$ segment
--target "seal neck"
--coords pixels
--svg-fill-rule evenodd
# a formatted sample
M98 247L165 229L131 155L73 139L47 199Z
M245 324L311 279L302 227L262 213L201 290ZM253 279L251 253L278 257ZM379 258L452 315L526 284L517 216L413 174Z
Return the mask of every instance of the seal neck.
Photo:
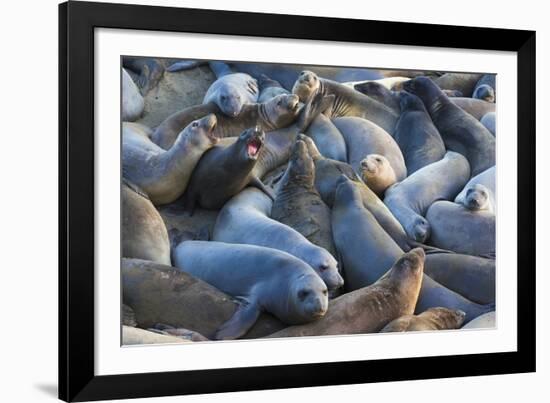
M261 103L260 105L259 103L258 114L259 118L262 120L262 124L263 128L268 130L268 131L277 129L277 127L276 123L272 121L267 109L265 103Z

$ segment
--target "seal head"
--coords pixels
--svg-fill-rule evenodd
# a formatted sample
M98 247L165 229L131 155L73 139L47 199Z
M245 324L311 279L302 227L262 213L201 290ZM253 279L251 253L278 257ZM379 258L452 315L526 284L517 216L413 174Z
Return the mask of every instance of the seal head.
M324 282L316 274L303 274L294 280L289 292L287 304L288 314L293 318L291 322L298 323L310 322L312 318L317 319L323 317L326 313L328 309L328 290Z
M205 149L219 142L219 138L213 134L217 124L217 117L213 114L208 114L208 115L200 119L194 121L184 129L187 140L195 147Z
M382 195L387 188L396 183L397 179L395 172L387 158L385 156L377 154L368 154L360 163L360 173L363 180L369 187L372 190L378 195Z
M493 88L489 85L485 84L482 84L476 88L471 98L475 98L483 100L489 102L494 103L495 101L495 92Z
M288 126L296 119L300 110L299 105L299 99L297 95L291 94L281 94L272 98L260 106L260 112L263 116L264 120L270 124L274 128L279 128Z
M488 209L488 205L490 201L489 191L484 185L480 184L476 184L468 188L465 197L462 204L468 209L474 211L483 210Z
M306 102L311 96L317 92L320 87L320 81L318 76L312 71L304 70L300 74L293 87L292 92L298 96L301 102Z
M245 102L242 98L240 93L241 89L230 83L226 83L226 88L219 91L218 97L217 104L220 108L224 114L230 117L235 117L239 115Z
M256 127L245 130L239 137L237 141L239 150L242 152L244 160L249 161L256 161L263 146L265 142L265 134L257 125Z

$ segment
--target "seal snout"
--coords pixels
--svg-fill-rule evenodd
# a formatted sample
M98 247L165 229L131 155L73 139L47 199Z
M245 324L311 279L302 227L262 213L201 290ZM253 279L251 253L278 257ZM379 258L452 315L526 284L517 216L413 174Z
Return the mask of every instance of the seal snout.
M256 159L263 145L265 138L265 134L257 125L254 129L251 129L250 135L247 141L247 149L248 157L252 159Z

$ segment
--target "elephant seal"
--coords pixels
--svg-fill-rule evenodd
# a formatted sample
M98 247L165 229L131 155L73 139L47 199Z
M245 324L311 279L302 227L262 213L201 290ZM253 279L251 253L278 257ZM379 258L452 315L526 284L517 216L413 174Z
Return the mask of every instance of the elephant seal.
M449 100L455 104L478 120L480 120L486 114L490 112L495 112L496 108L495 103L488 102L481 99L461 97L453 97Z
M407 172L403 155L397 144L388 132L368 120L356 117L343 117L332 120L341 133L346 143L348 162L358 173L361 171L361 162L368 154L378 154L386 157L394 171L398 182L407 177Z
M122 147L122 157L123 175L129 180L141 188L155 205L170 203L174 201L185 191L192 172L204 152L208 150L219 141L212 133L217 123L215 115L208 115L203 118L195 121L182 130L173 146L168 150L164 150L152 142L140 132L132 130L133 126L123 126Z
M469 160L472 177L488 168L495 165L495 138L479 121L456 105L445 95L441 91L433 81L426 77L419 77L404 83L405 90L411 92L420 97L426 107L448 150L459 152Z
M316 146L323 156L327 158L333 159L338 161L347 162L347 150L346 143L341 133L330 119L323 114L319 114L312 122L305 133L308 136L314 141Z
M135 121L142 115L145 105L144 100L136 85L126 70L123 67L122 72L122 115L121 117L123 121Z
M481 118L480 123L488 129L494 137L496 134L496 113L494 112L490 112L486 114Z
M462 327L462 329L481 329L496 328L496 311L491 311L479 316Z
M296 120L299 112L299 101L297 95L281 94L263 103L247 104L242 106L241 111L237 117L227 117L215 103L193 106L173 114L163 121L156 129L152 137L153 142L165 149L169 149L176 139L181 130L194 120L201 118L211 113L217 117L217 124L214 131L214 135L219 138L238 136L244 130L251 127L258 126L265 131L271 131L288 126Z
M345 82L343 84L351 88L357 89L356 86L360 86L364 84L371 83L375 83L384 87L389 90L395 91L399 91L402 83L411 79L410 77L398 76L393 76L391 77L387 77L379 79L358 81Z
M336 252L332 238L331 221L331 210L322 200L315 186L315 168L313 160L309 154L307 146L302 140L298 139L294 146L288 166L281 180L277 185L276 196L271 211L271 218L289 226L300 233L314 244L323 248L335 256Z
M485 210L473 211L465 208L463 205L447 201L439 201L432 204L427 211L426 218L430 224L431 230L430 243L434 246L459 253L480 256L494 256L496 251L495 232L496 218L494 214Z
M495 167L493 166L470 179L461 192L457 196L454 201L473 211L480 210L487 210L490 212L495 212L497 203L495 184Z
M459 154L451 151L446 153L443 159L421 168L403 181L396 184L386 190L384 202L402 225L409 237L421 243L425 242L430 236L430 223L423 217L430 206L437 200L451 200L458 194L470 177L470 169L466 158Z
M464 321L466 315L463 311L444 308L431 308L418 315L406 315L392 321L381 330L381 333L394 332L419 331L459 329Z
M489 304L495 302L495 290L496 286L495 277L495 260L462 254L446 253L434 253L427 256L425 264L425 273L442 285L458 293L471 301L481 304Z
M394 138L403 154L407 170L408 176L425 166L442 159L446 152L444 143L438 131L432 121L422 101L416 96L405 91L402 91L399 97L401 110L401 114L397 123Z
M220 242L256 245L276 249L290 254L308 263L323 280L330 291L340 288L343 284L343 280L338 271L337 261L324 249L311 243L308 239L291 227L269 217L273 202L263 193L257 189L246 188L227 202L219 213L214 227L212 240Z
M304 102L316 93L320 93L324 95L334 95L334 101L331 109L325 113L331 118L347 116L353 116L363 118L373 122L389 133L393 132L398 115L385 105L354 90L342 84L332 81L320 78L314 73L306 70L301 72L294 85L292 92L299 96L300 100Z
M273 199L272 193L252 171L265 142L265 133L256 127L244 131L235 142L229 145L220 144L213 147L203 155L191 175L188 187L184 195L184 209L192 214L197 203L205 209L220 209L224 203L247 186L257 187Z
M348 178L342 178L337 188L332 213L332 228L334 241L343 263L345 286L346 291L352 291L371 284L390 268L396 260L396 256L400 256L402 251L389 235L385 232L371 212L364 207L359 189Z
M377 222L368 211L361 206L361 197L359 192L351 181L345 179L338 185L332 219L334 239L337 249L342 255L345 285L347 289L354 289L370 285L378 280L387 271L389 267L403 255L403 250L385 233ZM422 281L422 286L416 309L418 313L433 307L444 307L452 309L459 309L466 312L466 321L495 308L491 305L479 305L468 300L457 293L446 288L424 274ZM351 273L352 279L348 278ZM369 255L369 259L364 258Z
M495 91L496 87L496 74L486 74L481 77L477 83L472 95L472 98L475 98L494 103L496 100L496 95Z
M285 94L289 94L290 92L281 86L281 84L277 81L272 79L265 74L261 74L258 80L259 88L260 92L258 100L258 103L263 103L279 95Z
M397 176L391 164L385 156L378 154L368 154L360 163L360 175L362 179L377 196L383 197L385 190L397 182Z
M360 334L378 332L391 321L399 317L412 314L419 294L420 284L422 280L424 253L421 248L416 248L401 256L390 268L384 276L371 286L362 288L343 295L331 301L330 308L324 317L315 322L299 326L292 326L268 336L269 338L347 334Z
M122 256L128 258L135 258L148 260L162 264L170 265L170 244L166 227L160 215L146 195L133 185L123 178L121 193L122 205Z
M122 326L122 345L126 346L129 345L136 345L159 344L183 344L191 342L181 338L169 335L158 334L158 333L138 328L126 326Z
M274 249L251 245L240 245L209 241L184 241L176 247L173 254L175 265L183 271L196 277L235 297L239 298L241 305L231 319L221 326L214 339L233 339L241 337L256 321L263 310L271 313L286 324L303 324L320 318L325 315L328 308L328 291L325 284L309 265L289 254Z
M353 88L357 91L385 105L391 109L395 113L399 116L400 110L400 105L398 96L385 86L375 81L371 81L358 84L356 84Z
M124 304L130 306L134 312L137 325L142 328L150 328L157 327L161 324L168 325L178 329L183 328L198 332L209 339L213 338L218 328L232 317L239 307L238 301L212 286L173 267L138 259L129 259L123 258L121 264L121 277L122 299ZM282 329L286 326L270 314L262 314L244 338L255 338L264 336Z
M245 104L252 104L257 102L259 94L258 84L256 80L247 74L241 73L231 73L220 76L209 88L204 96L203 104L207 104L211 102L217 105L220 110L227 116L231 117L235 117L239 115L242 109Z
M459 90L466 97L470 97L472 94L477 82L481 78L482 74L468 73L446 73L436 78L434 81L441 90Z

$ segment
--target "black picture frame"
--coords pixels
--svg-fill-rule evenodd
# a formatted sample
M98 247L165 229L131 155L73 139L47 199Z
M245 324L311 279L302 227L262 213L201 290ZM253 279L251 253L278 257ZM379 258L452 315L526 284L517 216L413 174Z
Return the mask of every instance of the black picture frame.
M296 16L102 3L70 2L59 4L59 294L59 398L66 401L81 401L299 387L527 372L535 370L535 32L515 30ZM517 52L518 82L518 196L518 250L517 274L518 314L517 352L326 363L101 376L94 375L94 28L111 28L301 39L509 51Z

